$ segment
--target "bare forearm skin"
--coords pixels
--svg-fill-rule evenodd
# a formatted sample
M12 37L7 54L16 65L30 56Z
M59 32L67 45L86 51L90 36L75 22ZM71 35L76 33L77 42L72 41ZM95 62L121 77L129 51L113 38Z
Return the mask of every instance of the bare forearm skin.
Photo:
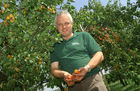
M89 65L91 69L93 69L99 65L104 59L103 53L100 51L101 52L97 52L96 55L95 53L87 65Z

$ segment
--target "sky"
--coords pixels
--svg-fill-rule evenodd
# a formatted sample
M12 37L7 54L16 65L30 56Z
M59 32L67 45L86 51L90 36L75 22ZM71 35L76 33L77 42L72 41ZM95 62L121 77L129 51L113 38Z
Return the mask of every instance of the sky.
M88 0L75 0L75 2L71 4L75 6L77 10L78 10L85 5L88 5ZM107 4L109 0L97 0L102 2L100 3L104 6L106 6L106 4ZM121 4L125 6L127 5L127 0L120 0ZM137 0L130 0L130 1L135 3ZM68 0L63 0L66 2ZM114 1L116 0L111 0Z

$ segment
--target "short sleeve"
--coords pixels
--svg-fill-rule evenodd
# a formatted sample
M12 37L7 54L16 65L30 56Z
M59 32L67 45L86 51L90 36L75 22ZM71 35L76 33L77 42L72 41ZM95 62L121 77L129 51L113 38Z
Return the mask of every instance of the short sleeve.
M58 60L56 56L54 51L50 53L50 59L51 63L54 62L56 62Z
M99 51L102 51L99 45L95 40L89 33L85 32L84 37L85 44L87 51L88 49L89 55L93 56L92 55Z

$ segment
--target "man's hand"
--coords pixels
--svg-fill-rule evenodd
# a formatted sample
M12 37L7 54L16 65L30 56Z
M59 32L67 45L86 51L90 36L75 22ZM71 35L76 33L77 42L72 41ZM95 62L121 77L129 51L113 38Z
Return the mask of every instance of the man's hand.
M74 77L74 76L69 73L65 72L64 75L64 80L67 84L69 86L73 86L75 84Z
M76 82L80 82L85 76L87 72L87 70L83 67L82 66L79 70L79 72L76 72L74 71L73 75L75 79L73 80Z

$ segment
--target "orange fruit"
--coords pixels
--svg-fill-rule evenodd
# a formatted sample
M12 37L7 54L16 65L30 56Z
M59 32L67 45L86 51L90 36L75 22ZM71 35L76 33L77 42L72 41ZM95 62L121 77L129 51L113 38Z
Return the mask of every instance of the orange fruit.
M26 14L26 10L24 8L23 14Z
M9 20L10 18L10 16L8 16L7 15L6 20Z
M42 61L39 61L38 64L42 64Z
M70 86L74 85L75 82L73 80L74 80L74 76L73 75L69 75L68 78L68 79L72 80L70 81L67 82L68 86Z
M13 20L15 20L15 17L12 17Z
M4 12L4 10L1 10L1 14L5 13Z
M9 16L10 18L13 17L14 17L11 13Z
M52 8L48 8L48 9L51 13L55 13L55 10Z
M9 54L8 57L10 58L14 58L12 57L14 56Z
M75 69L74 72L75 74L79 74L81 72L77 69ZM80 79L80 76L75 76L75 78L76 80Z
M8 6L8 4L4 4L4 7L7 8Z
M41 6L40 8L45 10L47 8L45 6Z
M69 79L74 80L74 76L73 75L69 75L68 78Z
M75 69L74 72L75 74L79 74L81 72L79 70Z
M14 22L11 18L10 21L12 24Z

